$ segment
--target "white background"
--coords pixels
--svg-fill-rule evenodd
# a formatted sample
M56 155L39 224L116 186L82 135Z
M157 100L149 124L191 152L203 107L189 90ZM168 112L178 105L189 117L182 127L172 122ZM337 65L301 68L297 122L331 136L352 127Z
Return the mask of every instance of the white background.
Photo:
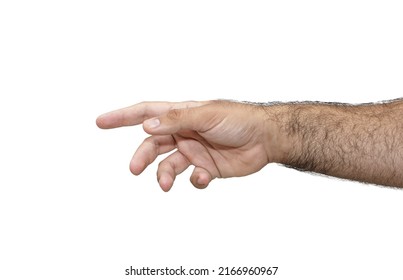
M361 103L401 97L403 92L403 8L400 1L89 1L2 1L0 7L0 279L166 279L124 276L124 270L130 266L206 268L218 270L218 266L279 266L278 275L272 279L402 279L403 243L403 191L328 178L272 165L249 177L216 180L204 191L191 187L188 170L178 177L171 192L165 193L159 189L155 176L158 160L138 178L130 174L128 166L131 155L146 135L139 126L102 132L95 125L95 119L100 113L146 100L198 100L222 98L255 101L316 100ZM182 279L270 279L270 277L228 277L208 276Z

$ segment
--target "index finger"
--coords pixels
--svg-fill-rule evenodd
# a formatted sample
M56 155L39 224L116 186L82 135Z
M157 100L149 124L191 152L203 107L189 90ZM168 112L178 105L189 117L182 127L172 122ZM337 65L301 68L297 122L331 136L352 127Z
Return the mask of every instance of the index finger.
M208 101L188 101L184 102L143 102L124 108L120 109L101 115L97 118L96 123L99 128L107 129L120 127L125 126L129 126L141 124L144 120L164 114L173 109L180 109L187 108L196 107L204 105L208 103Z

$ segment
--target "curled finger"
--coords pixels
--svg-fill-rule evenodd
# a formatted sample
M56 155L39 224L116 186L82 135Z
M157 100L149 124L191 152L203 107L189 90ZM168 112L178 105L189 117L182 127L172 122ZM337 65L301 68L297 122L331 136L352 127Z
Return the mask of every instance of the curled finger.
M161 188L166 192L170 190L177 175L178 175L188 168L190 165L189 161L181 152L177 151L170 155L159 164L157 172L157 179Z

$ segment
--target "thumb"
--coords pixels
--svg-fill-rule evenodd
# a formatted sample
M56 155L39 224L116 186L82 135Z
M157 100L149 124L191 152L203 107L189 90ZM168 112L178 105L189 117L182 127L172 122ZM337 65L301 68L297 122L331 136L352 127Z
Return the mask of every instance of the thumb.
M195 131L202 132L207 130L214 125L211 120L213 120L216 114L208 104L203 106L190 108L178 109L173 109L169 111L165 114L158 117L152 118L144 121L143 126L144 130L148 133L153 135L164 134L164 135L177 133L177 132L185 130L191 130Z

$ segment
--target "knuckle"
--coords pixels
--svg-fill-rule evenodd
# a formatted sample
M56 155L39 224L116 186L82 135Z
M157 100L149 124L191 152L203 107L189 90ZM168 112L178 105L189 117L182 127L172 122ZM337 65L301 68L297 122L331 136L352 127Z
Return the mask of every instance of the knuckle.
M174 121L178 120L182 117L183 113L183 111L179 109L174 109L170 110L167 114L167 118L170 119Z
M169 165L166 159L158 163L158 169L161 171L165 171Z
M161 173L161 171L167 172L168 171L175 170L175 163L170 160L164 159L166 160L160 161L158 165L158 169Z
M190 101L186 101L185 104L185 108L188 109L189 109L200 106L201 105L200 102L192 100L188 100Z
M144 144L154 146L156 146L157 142L155 138L156 137L151 136L149 137L144 140Z

